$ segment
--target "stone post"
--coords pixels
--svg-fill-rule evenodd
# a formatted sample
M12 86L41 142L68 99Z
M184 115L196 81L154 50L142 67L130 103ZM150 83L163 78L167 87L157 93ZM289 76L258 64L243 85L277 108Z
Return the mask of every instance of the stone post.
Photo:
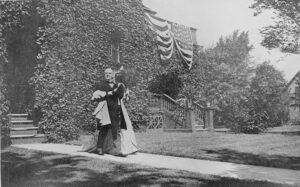
M192 108L188 108L187 111L187 127L190 128L191 128L192 132L196 132L195 125L196 123L194 110Z
M212 132L216 131L214 129L214 124L213 119L214 109L212 108L207 108L206 115L206 123L205 125L207 129L211 132Z

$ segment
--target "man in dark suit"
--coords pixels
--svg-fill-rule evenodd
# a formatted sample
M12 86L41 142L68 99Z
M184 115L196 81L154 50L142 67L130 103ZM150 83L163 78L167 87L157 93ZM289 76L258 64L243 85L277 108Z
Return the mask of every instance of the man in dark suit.
M114 72L111 68L105 69L105 81L96 83L94 86L94 91L103 91L103 93L99 99L97 99L98 103L100 101L106 100L108 108L110 120L111 120L111 124L107 125L101 126L101 122L97 124L99 130L99 134L97 146L97 150L98 154L102 155L104 153L121 156L121 147L120 149L121 141L119 136L118 136L121 126L120 127L121 121L121 111L120 100L123 96L124 92L124 88L123 84L117 83L115 81L115 77ZM122 128L126 128L126 126L122 125Z

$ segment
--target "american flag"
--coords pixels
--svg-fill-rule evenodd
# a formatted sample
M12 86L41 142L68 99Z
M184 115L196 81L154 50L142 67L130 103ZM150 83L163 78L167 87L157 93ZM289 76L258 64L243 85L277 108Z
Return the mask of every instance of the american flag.
M148 22L151 29L156 32L157 36L158 46L158 48L160 52L160 56L162 60L167 60L171 58L174 49L174 45L177 48L181 56L185 62L188 67L191 68L192 64L193 52L193 45L192 34L190 28L186 26L171 22L169 22L151 14L147 13L145 13L146 17L146 21Z
M175 23L172 23L171 26L171 30L174 35L175 38L178 42L184 49L193 50L193 45L192 34L190 28L186 26Z

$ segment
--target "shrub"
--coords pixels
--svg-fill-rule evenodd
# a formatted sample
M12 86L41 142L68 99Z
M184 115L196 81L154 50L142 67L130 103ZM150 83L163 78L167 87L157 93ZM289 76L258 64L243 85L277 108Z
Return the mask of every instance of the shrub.
M125 102L125 105L128 112L130 118L133 124L134 129L137 130L146 129L148 122L150 114L150 112L148 108L148 102L146 94L142 93L144 92L139 92L136 90L134 90L134 91L130 97L128 102Z
M161 74L158 75L150 82L149 87L149 91L155 93L161 94L165 94L173 98L176 98L178 95L183 86L183 84L180 78L179 79L179 74L175 72L167 72L169 73Z
M298 118L291 120L288 121L288 125L296 126L300 125L300 119Z
M266 130L269 125L268 124L268 117L266 113L264 112L260 113L256 113L248 115L248 119L247 117L245 123L241 124L241 132L251 134L257 134L262 132Z

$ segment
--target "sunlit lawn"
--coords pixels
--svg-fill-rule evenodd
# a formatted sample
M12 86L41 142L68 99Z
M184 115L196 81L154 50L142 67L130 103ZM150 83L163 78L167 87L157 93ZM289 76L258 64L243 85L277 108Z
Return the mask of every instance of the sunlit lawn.
M300 136L294 136L275 134L264 134L254 135L242 134L220 133L201 132L195 133L166 133L159 130L153 130L142 133L136 133L137 142L142 150L144 152L167 155L187 157L220 161L225 161L237 163L257 165L274 167L294 169L300 170Z
M277 133L282 132L291 132L289 133L295 132L299 132L298 135L300 135L300 125L296 125L298 126L294 125L295 126L290 125L284 125L286 126L282 126L271 128L270 127L269 132L279 132Z

